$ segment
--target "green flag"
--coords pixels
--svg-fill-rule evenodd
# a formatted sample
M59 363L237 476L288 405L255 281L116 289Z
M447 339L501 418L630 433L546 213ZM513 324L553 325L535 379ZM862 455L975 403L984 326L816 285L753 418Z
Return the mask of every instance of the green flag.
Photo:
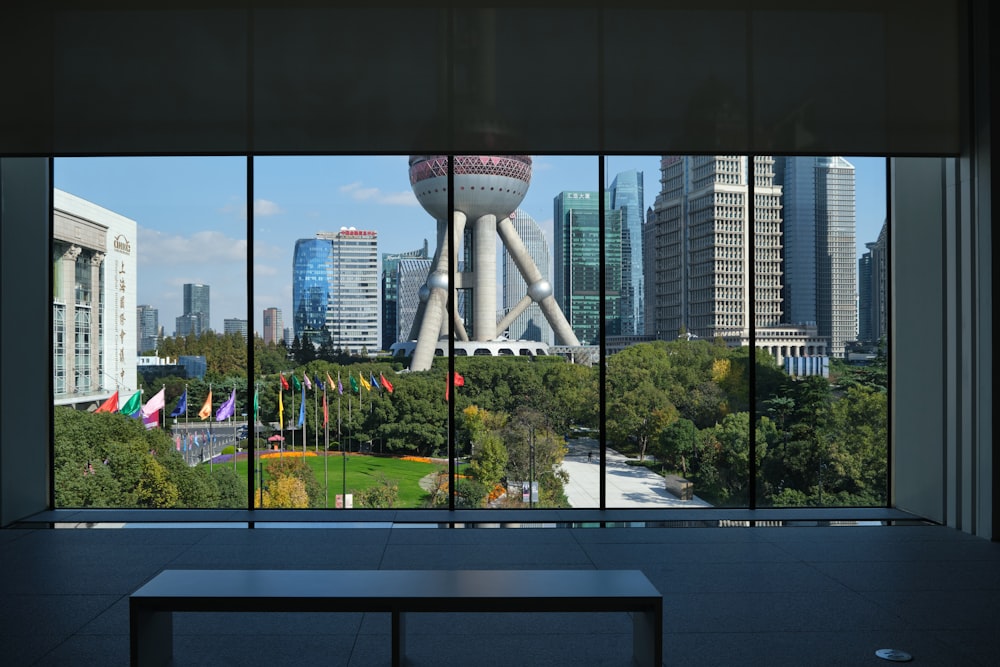
M256 388L253 401L253 419L255 425L258 420L259 412L259 392Z
M352 373L349 377L350 384L352 391L356 393L360 393L359 384L355 377L354 377Z
M141 390L135 393L119 411L121 414L132 415L139 411L142 405L141 397L142 393Z
M300 381L296 375L292 374L291 378L293 387L295 391L300 391L302 386Z

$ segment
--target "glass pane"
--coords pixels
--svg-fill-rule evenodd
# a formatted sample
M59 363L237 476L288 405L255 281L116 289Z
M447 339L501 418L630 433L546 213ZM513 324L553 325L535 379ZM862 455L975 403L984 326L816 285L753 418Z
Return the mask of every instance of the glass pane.
M407 156L275 157L255 157L254 222L255 384L261 406L256 424L259 482L254 505L272 508L311 507L420 508L447 503L447 415L443 372L405 373L407 359L393 355L393 344L408 337L431 260L428 253L436 229L410 188Z
M779 157L774 160L774 181L781 189L781 318L775 324L761 323L756 332L758 352L756 375L758 479L758 501L765 506L885 506L887 501L888 420L887 343L888 249L884 158L825 157ZM758 227L772 224L773 211L758 193ZM758 270L758 291L770 276Z
M645 159L649 205L641 233L644 298L643 342L609 349L607 401L609 447L620 447L630 463L662 476L648 502L669 507L713 506L744 507L749 505L749 388L747 334L750 324L749 273L749 178L747 157L738 155L688 156L670 155ZM609 178L623 178L626 158L616 158L608 172Z
M246 507L246 467L243 432L248 402L246 364L246 166L243 158L63 158L55 160L52 274L53 288L55 507Z

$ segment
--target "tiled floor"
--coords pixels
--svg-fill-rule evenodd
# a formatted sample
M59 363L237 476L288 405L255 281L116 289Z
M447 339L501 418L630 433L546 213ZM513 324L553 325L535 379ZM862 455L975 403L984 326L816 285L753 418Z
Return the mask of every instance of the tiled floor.
M874 652L889 647L910 653L916 666L1000 665L1000 545L947 528L928 525L761 527L421 528L389 524L369 527L253 529L242 528L0 529L0 665L128 665L128 594L162 568L415 569L575 568L641 569L664 595L664 664L673 666L730 665L750 666L889 665ZM414 666L630 665L631 623L626 614L541 614L526 608L521 614L426 614L413 617L408 624L408 652ZM346 665L387 665L390 654L388 614L177 614L174 665Z

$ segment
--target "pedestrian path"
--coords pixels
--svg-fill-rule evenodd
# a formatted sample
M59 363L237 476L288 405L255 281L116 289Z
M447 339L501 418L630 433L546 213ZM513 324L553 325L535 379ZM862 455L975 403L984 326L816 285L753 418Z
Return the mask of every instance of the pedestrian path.
M611 509L621 508L706 507L712 506L695 495L691 500L683 501L667 491L663 477L644 467L626 464L627 457L614 450L607 449L606 508ZM600 486L599 442L591 438L576 438L568 441L569 450L560 467L569 475L569 481L566 485L566 495L572 508L599 508Z

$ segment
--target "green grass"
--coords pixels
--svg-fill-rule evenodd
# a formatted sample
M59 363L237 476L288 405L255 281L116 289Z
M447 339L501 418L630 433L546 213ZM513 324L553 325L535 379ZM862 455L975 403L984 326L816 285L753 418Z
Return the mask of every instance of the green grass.
M329 498L328 507L336 507L336 494L343 493L345 474L347 493L357 493L376 484L380 474L391 480L397 481L399 486L398 508L419 508L424 506L427 493L419 485L420 478L446 467L439 464L393 458L352 454L345 456L333 451L329 456L307 456L303 458L314 473L321 486L328 482ZM237 458L236 471L245 483L247 477L247 460ZM230 462L214 465L220 467L233 466ZM269 458L260 462L265 468ZM266 482L267 476L266 469L263 475Z

